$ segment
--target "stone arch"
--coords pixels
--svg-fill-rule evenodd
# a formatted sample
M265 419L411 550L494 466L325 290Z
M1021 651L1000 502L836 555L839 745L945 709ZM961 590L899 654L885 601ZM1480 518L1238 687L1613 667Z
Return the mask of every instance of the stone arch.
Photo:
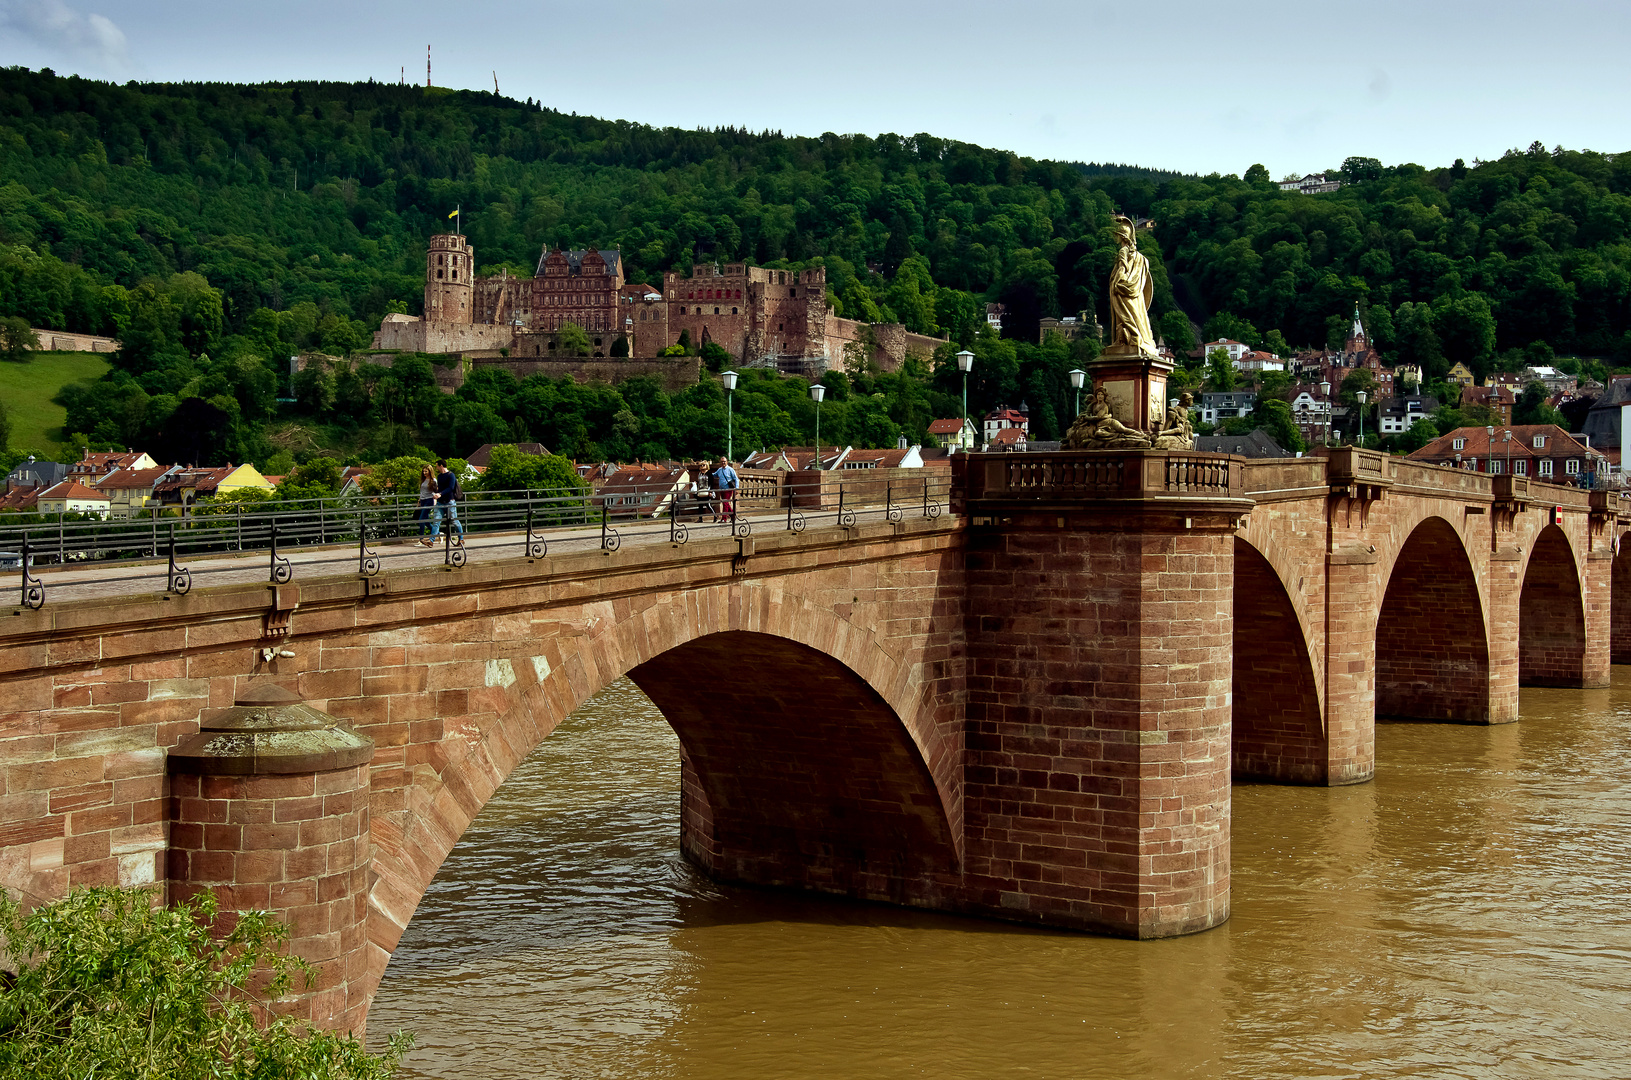
M1325 783L1328 779L1328 750L1320 692L1309 651L1307 635L1280 576L1261 552L1243 537L1235 540L1231 763L1234 777L1298 783Z
M1611 565L1611 590L1610 594L1611 614L1610 657L1613 664L1631 664L1631 534L1622 533L1615 538L1615 556Z
M479 729L472 723L438 745L442 757L415 765L400 823L375 821L367 991L370 998L420 898L464 830L503 780L556 726L598 691L626 673L645 689L681 734L684 814L685 854L725 877L769 885L797 886L879 900L932 905L948 893L961 871L962 739L949 701L871 630L801 596L767 585L743 583L669 594L634 612L627 601L606 601L508 618L487 660L459 666L484 684L468 690L474 712L479 697L492 721ZM713 722L688 705L698 668L711 680L732 673L736 683L725 718ZM726 774L730 738L746 733L764 762ZM811 713L830 704L842 708L845 726L820 730ZM819 763L806 756L824 735L831 754ZM775 795L758 818L751 817L751 799ZM778 745L770 730L776 725L796 735ZM754 853L743 844L770 842L773 850ZM765 817L776 810L789 818L779 824Z
M1486 615L1476 575L1459 532L1442 517L1430 516L1417 523L1394 557L1376 622L1375 709L1377 717L1490 723L1490 656Z
M1530 545L1519 601L1519 685L1577 687L1585 685L1586 630L1583 597L1575 553L1564 530L1553 523L1543 528Z

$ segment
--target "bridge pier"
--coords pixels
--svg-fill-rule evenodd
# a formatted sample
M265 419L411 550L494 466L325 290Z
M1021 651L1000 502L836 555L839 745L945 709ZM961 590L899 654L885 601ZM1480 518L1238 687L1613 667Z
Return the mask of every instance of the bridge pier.
M206 890L214 893L222 911L220 931L227 932L237 910L269 910L290 928L290 952L311 964L317 977L310 988L297 984L273 1005L280 1013L326 1028L364 1033L368 999L366 992L369 837L369 765L374 743L340 726L337 720L308 707L280 685L262 683L239 697L235 707L203 720L200 731L169 752L170 843L168 853L168 900L174 903Z
M1024 462L1001 456L967 464L970 525L967 562L968 642L967 897L972 908L1013 918L1145 938L1175 936L1219 925L1229 913L1230 734L1235 530L1249 503L1239 496L1240 464L1218 459L1175 481L1169 466L1198 462L1160 454L1085 455L1048 474L1026 475Z

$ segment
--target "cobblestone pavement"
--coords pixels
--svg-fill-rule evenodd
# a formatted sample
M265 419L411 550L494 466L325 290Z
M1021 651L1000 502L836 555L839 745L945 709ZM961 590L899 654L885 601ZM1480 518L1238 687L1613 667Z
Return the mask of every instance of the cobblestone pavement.
M37 567L34 574L45 584L46 604L148 595L165 592L168 565L165 559L101 564ZM177 563L191 571L192 589L270 581L270 552L261 550L216 554L177 555ZM279 556L288 560L295 581L357 575L359 550L354 542L340 545L280 548ZM439 566L449 557L443 542L427 549L411 538L392 538L371 545L371 552L379 557L382 571ZM524 557L523 531L468 533L463 549L470 564L488 563ZM599 524L592 527L543 530L540 534L547 542L550 555L597 550L602 545ZM625 523L615 526L619 546L666 544L671 539L667 519L655 522ZM729 538L729 524L685 522L691 540ZM785 513L740 516L756 532L785 528ZM17 605L22 576L15 569L0 577L2 603ZM819 523L831 525L832 513L822 513Z

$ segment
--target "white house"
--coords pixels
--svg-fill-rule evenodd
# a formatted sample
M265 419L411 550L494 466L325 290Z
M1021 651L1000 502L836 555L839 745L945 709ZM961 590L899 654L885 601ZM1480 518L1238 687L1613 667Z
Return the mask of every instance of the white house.
M1246 344L1231 339L1219 339L1215 341L1205 343L1202 347L1202 358L1210 358L1213 352L1222 349L1227 353L1231 361L1238 361L1253 350Z
M1017 411L1004 406L999 406L983 418L984 443L990 443L999 431L1016 428L1028 433L1028 410L1022 405L1022 409Z
M71 513L91 513L103 518L108 517L111 501L108 495L70 479L61 482L41 492L37 497L37 512L44 514Z

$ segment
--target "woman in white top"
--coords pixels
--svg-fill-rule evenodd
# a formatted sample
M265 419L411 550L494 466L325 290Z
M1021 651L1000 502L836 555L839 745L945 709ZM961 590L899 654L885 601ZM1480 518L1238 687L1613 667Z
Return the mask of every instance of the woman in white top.
M419 527L420 543L428 545L427 535L430 528L429 519L436 498L437 488L430 465L426 465L422 468L418 496L418 507L416 517Z

